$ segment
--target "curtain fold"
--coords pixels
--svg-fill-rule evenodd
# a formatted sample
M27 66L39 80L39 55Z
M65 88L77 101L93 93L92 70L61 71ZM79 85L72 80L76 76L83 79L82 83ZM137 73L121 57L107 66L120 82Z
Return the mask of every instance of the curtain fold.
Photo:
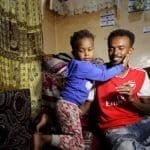
M39 100L41 96L39 91L41 90L41 64L40 57L42 49L42 38L41 21L40 0L0 0L0 57L0 89L16 89L29 88L31 92L32 106L33 113L38 104L38 100Z
M113 7L115 2L115 0L50 0L50 4L49 8L54 11L61 15L73 15L80 14L84 12L89 12L87 13L95 12L102 9L109 8Z

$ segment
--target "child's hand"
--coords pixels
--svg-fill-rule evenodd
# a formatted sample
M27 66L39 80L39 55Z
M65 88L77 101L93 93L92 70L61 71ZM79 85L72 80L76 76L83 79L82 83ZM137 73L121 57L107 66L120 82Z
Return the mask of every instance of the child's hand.
M48 117L47 114L43 114L40 121L37 125L36 128L37 132L38 132L41 130L39 129L46 125L47 121L48 121Z
M130 54L127 54L123 61L123 64L126 68L128 65Z
M87 113L90 107L93 100L91 101L86 101L85 103L80 106L80 117L81 117Z

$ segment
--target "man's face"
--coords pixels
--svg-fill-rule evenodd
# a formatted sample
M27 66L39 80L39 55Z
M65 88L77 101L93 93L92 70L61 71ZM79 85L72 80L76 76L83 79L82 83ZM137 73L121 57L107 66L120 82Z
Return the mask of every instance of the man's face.
M112 38L109 49L108 50L109 58L111 63L115 65L118 64L122 63L127 54L132 53L133 49L130 44L129 38L126 36L118 36L113 38Z

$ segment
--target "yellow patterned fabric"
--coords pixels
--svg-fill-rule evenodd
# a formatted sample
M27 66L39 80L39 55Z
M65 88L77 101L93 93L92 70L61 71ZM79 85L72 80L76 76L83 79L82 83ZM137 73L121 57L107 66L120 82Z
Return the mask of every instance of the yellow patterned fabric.
M29 88L31 92L32 106L32 115L35 115L37 108L38 110L39 100L41 97L41 64L40 57L42 49L42 36L41 23L40 0L0 0L0 85L1 89L16 89Z

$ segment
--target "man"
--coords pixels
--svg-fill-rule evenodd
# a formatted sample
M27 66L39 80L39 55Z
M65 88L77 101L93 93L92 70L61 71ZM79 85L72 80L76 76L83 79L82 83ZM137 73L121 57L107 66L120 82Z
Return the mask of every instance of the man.
M114 77L108 81L102 83L98 83L96 89L97 89L96 96L98 111L98 125L99 129L103 132L108 142L110 143L113 150L146 150L150 149L150 118L144 116L144 114L150 114L150 81L147 74L144 70L127 66L127 69L118 75L119 76ZM133 33L127 30L122 29L118 29L111 32L108 38L108 50L110 62L106 64L107 69L108 68L114 65L120 64L127 55L131 55L134 49L133 46L135 38Z

